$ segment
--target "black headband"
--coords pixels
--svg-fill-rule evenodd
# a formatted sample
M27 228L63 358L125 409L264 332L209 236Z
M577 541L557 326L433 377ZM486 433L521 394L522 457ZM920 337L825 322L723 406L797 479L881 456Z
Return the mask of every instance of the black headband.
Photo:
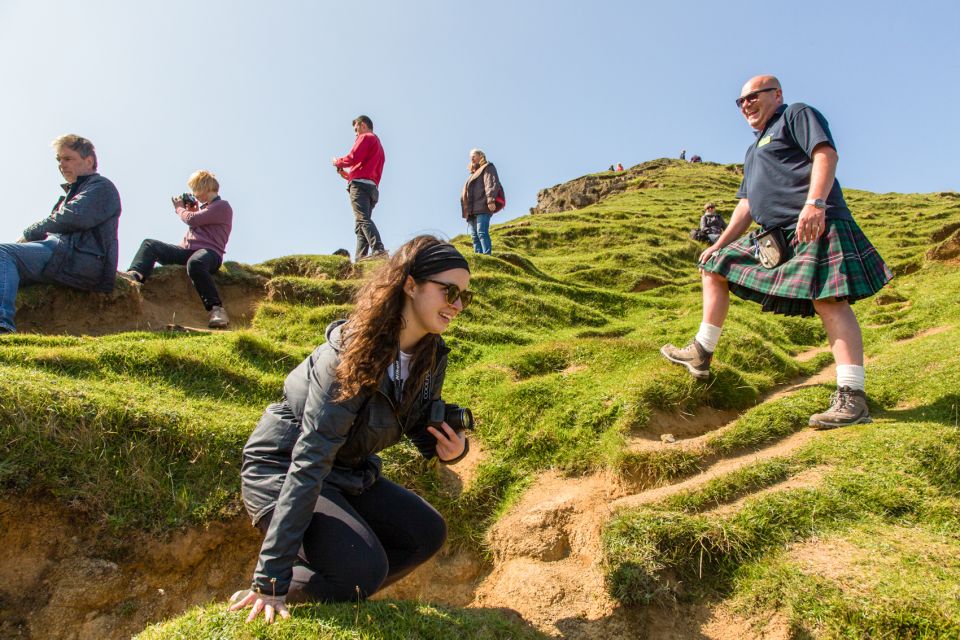
M469 264L463 256L453 245L446 243L438 243L422 250L416 255L410 270L410 275L418 281L431 275L452 269L461 268L469 271Z

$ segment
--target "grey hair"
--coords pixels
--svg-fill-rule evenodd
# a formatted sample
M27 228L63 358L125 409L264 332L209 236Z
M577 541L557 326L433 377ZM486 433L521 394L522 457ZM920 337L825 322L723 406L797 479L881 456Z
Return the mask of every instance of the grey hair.
M478 148L473 148L475 149L471 149L470 154L472 156L475 154L479 156L483 161L483 162L487 162L486 154L480 149Z

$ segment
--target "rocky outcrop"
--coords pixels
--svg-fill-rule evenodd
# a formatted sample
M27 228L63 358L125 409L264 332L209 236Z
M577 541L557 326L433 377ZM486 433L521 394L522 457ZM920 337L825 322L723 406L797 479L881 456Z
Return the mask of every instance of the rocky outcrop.
M555 213L579 209L596 203L608 197L622 192L643 189L660 188L664 170L672 165L687 165L685 161L662 158L643 163L620 172L610 171L589 175L538 191L536 206L530 209L530 214ZM733 174L742 175L742 165L726 165L725 168Z
M674 161L665 158L640 164L620 172L606 172L588 175L571 181L540 190L537 196L537 205L529 210L531 214L544 213L556 213L586 207L614 194L629 190L660 187L654 175Z

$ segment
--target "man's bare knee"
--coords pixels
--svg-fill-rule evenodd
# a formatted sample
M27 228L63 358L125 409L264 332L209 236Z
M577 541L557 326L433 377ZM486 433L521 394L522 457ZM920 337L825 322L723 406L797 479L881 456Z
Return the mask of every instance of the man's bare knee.
M702 271L702 280L705 285L709 284L726 288L727 284L727 278L717 273L706 271Z
M815 310L818 315L831 315L835 313L844 311L850 304L845 300L838 300L835 298L827 298L825 299L821 299L813 300L813 305Z

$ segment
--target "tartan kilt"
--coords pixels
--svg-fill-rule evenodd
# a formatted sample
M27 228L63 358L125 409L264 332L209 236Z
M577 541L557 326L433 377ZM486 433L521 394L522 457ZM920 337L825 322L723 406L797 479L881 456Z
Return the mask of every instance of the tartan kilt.
M755 254L749 235L743 237L711 255L702 268L726 277L731 292L741 298L759 303L764 311L786 315L815 316L813 301L823 299L845 300L851 303L873 295L892 279L893 274L857 224L853 220L827 219L824 232L816 242L797 243L795 230L784 230L792 255L786 262L773 269L763 268Z

